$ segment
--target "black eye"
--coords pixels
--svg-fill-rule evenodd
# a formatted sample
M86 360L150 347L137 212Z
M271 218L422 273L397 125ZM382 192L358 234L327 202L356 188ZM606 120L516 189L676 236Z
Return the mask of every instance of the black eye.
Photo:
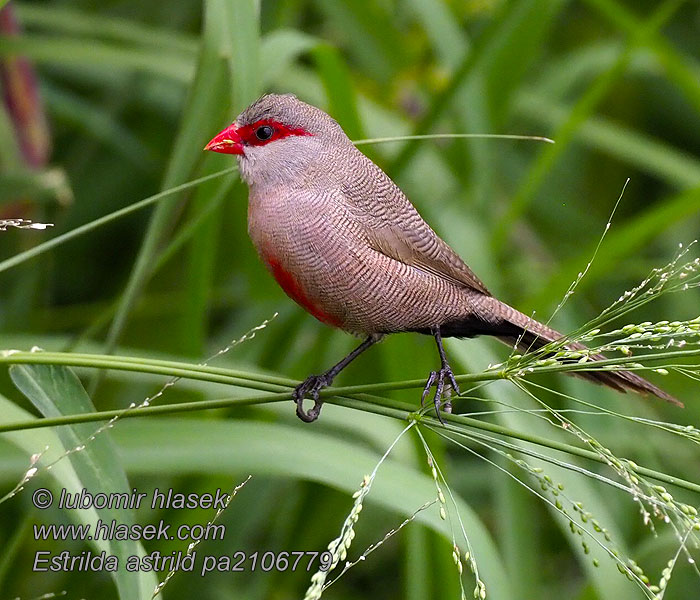
M267 140L271 138L274 132L273 127L266 125L258 127L255 131L255 134L258 140L263 141Z

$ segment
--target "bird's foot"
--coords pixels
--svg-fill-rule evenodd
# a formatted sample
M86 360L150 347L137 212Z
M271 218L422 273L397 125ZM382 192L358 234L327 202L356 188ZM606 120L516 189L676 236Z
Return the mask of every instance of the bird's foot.
M354 350L339 362L321 375L311 375L303 382L296 387L293 392L293 399L297 407L296 413L299 418L307 423L315 421L319 415L323 401L319 397L319 392L325 387L330 386L335 377L352 361L359 355L382 338L382 334L371 334ZM314 401L314 405L309 411L305 411L303 407L303 403L306 396Z
M326 373L319 375L311 375L303 382L296 387L293 392L293 399L297 406L296 411L297 416L303 421L309 423L314 421L318 418L323 402L319 397L319 392L332 383L332 378ZM304 400L307 396L314 401L314 406L306 412L303 405Z
M423 406L432 386L435 385L436 389L433 401L438 419L444 425L444 420L442 419L441 412L452 413L452 405L450 399L450 391L445 389L445 382L459 396L460 390L449 364L444 363L440 370L431 372L424 388L421 399L421 406Z

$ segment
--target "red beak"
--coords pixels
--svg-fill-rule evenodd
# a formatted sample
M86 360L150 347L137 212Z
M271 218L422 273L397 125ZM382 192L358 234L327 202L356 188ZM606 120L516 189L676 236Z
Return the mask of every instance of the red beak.
M220 153L241 155L244 154L242 139L234 123L220 132L205 146L204 150L208 150Z

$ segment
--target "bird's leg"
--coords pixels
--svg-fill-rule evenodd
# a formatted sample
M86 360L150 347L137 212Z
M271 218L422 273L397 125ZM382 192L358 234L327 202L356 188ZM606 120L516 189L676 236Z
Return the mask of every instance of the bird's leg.
M323 401L319 397L320 390L330 385L336 376L351 362L359 355L371 346L380 340L382 336L374 334L369 336L355 349L335 365L320 375L311 375L303 382L296 387L293 392L293 399L297 406L296 413L299 418L306 422L313 422L318 418ZM307 395L314 400L314 406L307 411L304 411L303 402Z
M447 413L451 413L452 409L451 403L448 397L443 404L442 399L446 377L449 385L456 394L460 393L459 387L456 381L451 368L447 360L442 342L442 338L439 327L432 329L432 333L435 338L441 361L441 367L439 371L431 371L423 392L421 400L422 407L431 388L435 383L436 389L435 395L433 400L438 418L444 425L444 422L441 416L441 409Z

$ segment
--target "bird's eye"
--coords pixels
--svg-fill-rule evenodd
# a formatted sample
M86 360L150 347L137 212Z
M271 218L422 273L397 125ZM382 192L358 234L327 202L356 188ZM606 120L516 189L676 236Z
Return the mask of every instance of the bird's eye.
M255 131L256 138L261 141L266 141L272 137L274 131L272 127L268 125L264 125L257 128Z

